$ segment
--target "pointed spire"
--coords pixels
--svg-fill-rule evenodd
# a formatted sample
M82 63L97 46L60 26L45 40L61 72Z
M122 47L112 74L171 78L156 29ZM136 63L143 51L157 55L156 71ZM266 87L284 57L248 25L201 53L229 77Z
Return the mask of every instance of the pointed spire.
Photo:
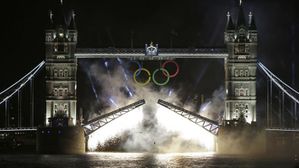
M243 6L242 0L240 0L239 11L237 23L238 28L240 26L246 26L245 19L244 15Z
M229 12L227 12L227 22L226 29L229 30L234 30L235 28L234 24L231 18L231 16Z
M72 13L71 20L69 25L69 29L71 29L75 30L76 28L75 18L75 14L74 10L72 10Z
M53 14L52 10L49 10L49 18L47 28L49 29L53 29L54 28L53 21Z
M63 6L63 0L60 0L58 6L55 17L54 21L55 21L56 26L66 26L66 22Z
M256 26L254 18L252 14L252 12L250 12L249 15L249 30L256 30Z

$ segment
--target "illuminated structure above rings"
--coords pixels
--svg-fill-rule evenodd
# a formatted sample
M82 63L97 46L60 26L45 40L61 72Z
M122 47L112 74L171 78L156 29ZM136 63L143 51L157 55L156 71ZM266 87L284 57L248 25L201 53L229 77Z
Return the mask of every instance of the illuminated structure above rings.
M150 56L145 55L145 49L143 48L87 48L77 48L75 55L75 57L79 59L88 58L126 58L134 60L169 60L177 58L208 58L223 59L227 57L228 56L227 49L225 48L195 48L191 49L187 48L159 48L158 51L159 51L158 55L154 55Z

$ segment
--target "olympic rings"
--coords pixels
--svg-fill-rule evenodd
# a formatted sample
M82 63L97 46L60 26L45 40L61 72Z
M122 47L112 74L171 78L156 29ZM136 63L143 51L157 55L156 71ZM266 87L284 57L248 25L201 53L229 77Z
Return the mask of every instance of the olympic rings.
M144 68L140 68L142 69L138 69L134 72L133 77L134 80L138 85L143 86L147 85L150 81L151 79L151 75L149 71L150 70L148 70ZM138 72L140 74L142 70L146 72L147 73L149 77L148 78L144 83L138 82L136 78Z
M167 60L169 61L165 61L162 65L162 68L165 69L166 64L171 63L175 64L176 68L177 69L175 73L171 75L168 76L171 78L177 76L179 72L179 66L176 62L172 60ZM164 70L163 73L166 77L167 75L165 71Z
M131 63L136 63L138 67L137 71L138 69L138 71L136 75L138 76L141 72L142 66L138 61L134 60L130 60L127 64L128 65Z
M172 78L178 75L179 71L179 66L175 61L171 60L165 61L160 68L154 70L152 77L150 71L147 69L142 67L142 66L139 62L134 60L130 60L127 64L128 64L132 62L136 63L138 65L138 69L133 73L133 76L134 82L141 86L145 86L146 85L152 80L156 85L163 86L167 84L169 82L170 78ZM141 71L145 71L147 73L148 77L148 78L145 82L141 82L137 81L136 77L140 75ZM163 82L159 83L155 78L156 74L159 70L161 70L163 74L166 78L167 79ZM170 74L167 69L165 69L166 64L169 64L167 63L171 63L175 64L176 68L176 72L174 74Z
M169 82L170 76L169 72L165 69L163 68L159 68L157 69L153 72L153 74L152 79L155 84L160 86L164 86L165 85ZM164 73L162 74L166 73L167 75L166 74L167 78L166 81L162 83L157 82L155 78L155 74L160 70Z

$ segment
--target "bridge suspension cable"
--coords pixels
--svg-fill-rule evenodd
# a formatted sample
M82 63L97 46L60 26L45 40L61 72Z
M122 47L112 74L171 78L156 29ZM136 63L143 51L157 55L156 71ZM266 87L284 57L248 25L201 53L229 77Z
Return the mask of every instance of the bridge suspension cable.
M45 63L45 61L43 61L40 63L28 73L19 80L12 85L7 88L8 89L3 90L0 94L0 96L3 94L8 92L12 90L16 87L16 89L11 93L1 100L0 105L5 102L9 99L22 88L27 84L27 82L31 81L32 79L36 74L41 69Z
M290 86L284 82L274 74L265 66L260 62L259 61L258 65L265 70L272 76L277 80L280 82L289 89L299 95L299 92L294 89Z
M279 82L280 81L282 82L279 78L275 76L276 77L272 76L275 75L270 71L260 62L258 62L258 64L261 70L269 77L271 81L275 83L278 88L282 91L283 91L283 93L288 95L293 101L299 104L299 100L286 90ZM283 85L287 86L290 90L291 87L283 82ZM298 92L292 88L291 90L297 94L298 94ZM271 75L272 74L274 75Z

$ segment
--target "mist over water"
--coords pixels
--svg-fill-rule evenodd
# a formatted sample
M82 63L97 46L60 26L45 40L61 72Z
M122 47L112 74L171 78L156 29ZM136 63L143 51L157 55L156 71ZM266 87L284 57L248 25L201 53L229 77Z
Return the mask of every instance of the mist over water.
M96 105L90 107L88 114L89 120L97 116L145 98L146 104L126 114L103 127L98 130L89 137L89 150L95 150L98 144L102 145L108 140L115 137L120 137L121 141L121 149L128 152L182 152L209 151L214 150L215 140L214 136L188 120L157 104L158 99L162 99L171 103L192 111L199 113L204 116L215 120L219 120L219 115L223 110L223 89L222 87L214 92L213 97L197 108L195 104L189 103L183 103L179 96L183 89L178 89L174 90L167 85L158 88L151 82L145 86L140 86L132 80L132 74L124 64L123 60L118 60L118 63L106 61L102 67L97 63L84 67L86 73L90 74L92 88L98 103L101 104L100 107Z

